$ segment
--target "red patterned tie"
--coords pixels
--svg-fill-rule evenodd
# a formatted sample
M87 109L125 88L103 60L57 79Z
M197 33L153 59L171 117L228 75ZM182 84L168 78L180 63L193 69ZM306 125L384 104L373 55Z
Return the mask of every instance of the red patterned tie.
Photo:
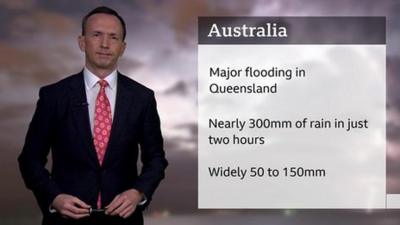
M112 116L110 103L105 93L105 89L108 84L106 80L99 80L100 89L96 101L94 121L94 144L100 165L102 165L107 146L108 144L111 131L112 120ZM101 194L99 193L97 204L98 208L101 208Z

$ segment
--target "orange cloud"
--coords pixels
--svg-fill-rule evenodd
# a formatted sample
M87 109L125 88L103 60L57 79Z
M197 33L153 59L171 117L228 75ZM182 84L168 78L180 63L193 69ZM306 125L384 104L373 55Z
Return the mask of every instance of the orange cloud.
M35 10L20 15L13 18L8 27L8 29L13 37L25 37L31 35L35 33L42 33L46 32L54 34L63 35L67 34L77 27L77 26L72 19L62 14L41 10Z
M0 0L0 6L8 9L15 10L22 10L31 9L34 5L34 1L32 0Z

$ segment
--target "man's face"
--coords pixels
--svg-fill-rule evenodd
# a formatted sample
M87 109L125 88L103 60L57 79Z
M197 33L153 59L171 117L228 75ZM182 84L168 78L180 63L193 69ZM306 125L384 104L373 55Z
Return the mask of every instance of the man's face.
M111 71L115 69L117 64L118 58L123 54L126 45L123 39L123 29L121 24L117 17L111 15L99 13L91 16L88 19L85 26L85 32L83 36L79 36L79 46L81 50L85 52L86 60L86 66L94 72L108 70L106 71Z

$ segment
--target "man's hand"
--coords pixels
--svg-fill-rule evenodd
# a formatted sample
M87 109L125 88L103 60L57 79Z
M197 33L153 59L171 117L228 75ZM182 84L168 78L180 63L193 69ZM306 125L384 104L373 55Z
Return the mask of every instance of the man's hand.
M128 190L123 192L115 197L111 203L107 206L105 207L106 209L106 215L110 215L113 216L117 215L123 218L127 218L128 217L135 211L136 207L138 204L143 198L143 194L138 191L135 189L130 189Z
M68 218L78 219L89 216L89 210L92 206L88 205L76 197L71 195L65 194L58 194L54 200L53 199L52 207L56 209L63 217Z

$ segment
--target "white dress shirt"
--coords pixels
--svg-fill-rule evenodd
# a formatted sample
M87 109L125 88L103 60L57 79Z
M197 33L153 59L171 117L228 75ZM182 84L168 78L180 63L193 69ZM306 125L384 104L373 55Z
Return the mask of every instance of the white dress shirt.
M94 129L94 119L96 100L98 94L100 89L100 85L97 81L102 80L85 67L83 72L84 76L86 94L88 106L90 123L91 130L93 135ZM106 94L108 99L110 103L112 118L114 118L115 107L117 86L117 70L115 70L105 77L104 80L107 81L108 85L105 89Z

